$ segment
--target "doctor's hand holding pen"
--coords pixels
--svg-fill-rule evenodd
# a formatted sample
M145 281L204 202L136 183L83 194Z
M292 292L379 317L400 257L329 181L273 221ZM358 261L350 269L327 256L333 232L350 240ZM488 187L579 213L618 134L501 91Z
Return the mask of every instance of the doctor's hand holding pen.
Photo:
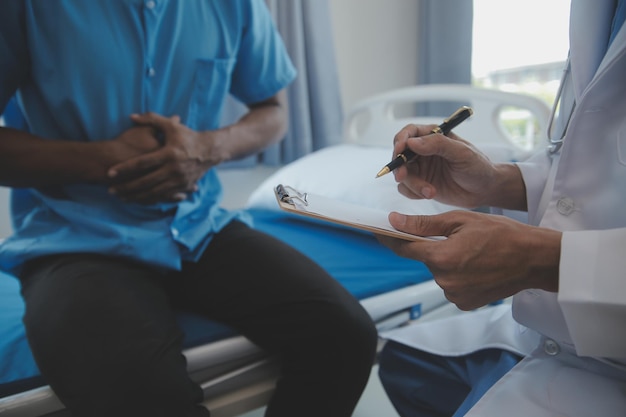
M424 262L432 272L437 283L444 291L447 298L463 310L471 310L512 295L524 289L534 288L557 292L561 233L554 230L532 226L501 216L462 210L455 210L435 215L406 215L394 212L388 216L393 227L408 233L425 236L446 236L444 240L422 241L411 242L382 236L377 238L399 255ZM525 186L519 169L514 163L494 163L469 142L452 133L445 135L432 132L432 126L409 125L398 132L394 139L394 156L407 149L417 156L393 171L399 192L412 199L434 199L443 203L468 208L488 206L514 210L526 210Z

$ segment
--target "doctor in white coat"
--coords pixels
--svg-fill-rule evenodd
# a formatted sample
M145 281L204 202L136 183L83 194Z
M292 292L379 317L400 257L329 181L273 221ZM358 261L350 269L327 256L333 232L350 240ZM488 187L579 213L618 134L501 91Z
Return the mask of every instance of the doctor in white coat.
M626 5L610 0L572 0L570 22L570 58L559 99L559 113L550 129L551 146L521 164L493 164L459 136L429 135L430 126L407 126L394 137L396 154L408 147L418 155L417 161L394 171L400 192L415 199L430 198L465 207L487 206L528 211L529 225L503 216L466 211L455 211L433 216L405 216L393 212L389 219L396 228L416 235L446 235L447 241L407 242L380 236L380 240L401 255L426 262L449 300L463 310L471 310L513 295L512 309L506 304L431 322L418 323L384 334L388 341L381 355L380 376L387 392L402 416L452 415L460 404L448 398L447 410L434 409L446 401L446 394L465 384L465 394L477 397L454 415L482 416L603 416L626 417L626 28L619 29ZM473 356L477 353L512 352L509 358ZM438 396L443 399L438 406L431 401Z

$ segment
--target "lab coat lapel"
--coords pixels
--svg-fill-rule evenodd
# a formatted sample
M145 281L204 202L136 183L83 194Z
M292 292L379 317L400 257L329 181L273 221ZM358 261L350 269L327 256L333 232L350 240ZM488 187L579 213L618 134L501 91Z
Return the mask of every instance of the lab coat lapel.
M615 5L615 0L572 0L570 18L570 51L571 72L576 100L578 100L594 76L606 52ZM619 34L623 36L623 31Z

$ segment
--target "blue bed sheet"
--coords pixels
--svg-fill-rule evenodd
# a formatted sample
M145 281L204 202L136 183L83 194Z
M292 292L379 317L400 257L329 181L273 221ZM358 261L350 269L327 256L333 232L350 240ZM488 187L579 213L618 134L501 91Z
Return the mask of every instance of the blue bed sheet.
M288 243L313 259L344 285L357 298L362 299L432 279L432 274L423 263L400 257L378 242L372 233L348 227L344 227L321 220L315 220L288 213L268 210L249 210L252 215L255 227Z
M250 210L255 227L292 245L316 261L358 298L362 299L432 279L430 271L422 263L399 257L378 242L372 234L354 229L346 228L319 221L304 219L288 213L260 210ZM46 384L41 376L28 346L22 322L24 307L19 291L19 280L0 271L0 398ZM196 346L225 338L237 334L231 328L190 313L178 312L178 321L185 335L184 348Z

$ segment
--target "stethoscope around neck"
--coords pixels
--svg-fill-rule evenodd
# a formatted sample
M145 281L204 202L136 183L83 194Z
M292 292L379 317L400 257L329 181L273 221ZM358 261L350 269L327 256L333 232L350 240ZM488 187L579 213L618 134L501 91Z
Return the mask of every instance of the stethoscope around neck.
M565 135L576 104L573 93L571 71L571 66L569 54L566 62L554 102L547 129L548 142L548 154L555 154L559 152L563 144Z

